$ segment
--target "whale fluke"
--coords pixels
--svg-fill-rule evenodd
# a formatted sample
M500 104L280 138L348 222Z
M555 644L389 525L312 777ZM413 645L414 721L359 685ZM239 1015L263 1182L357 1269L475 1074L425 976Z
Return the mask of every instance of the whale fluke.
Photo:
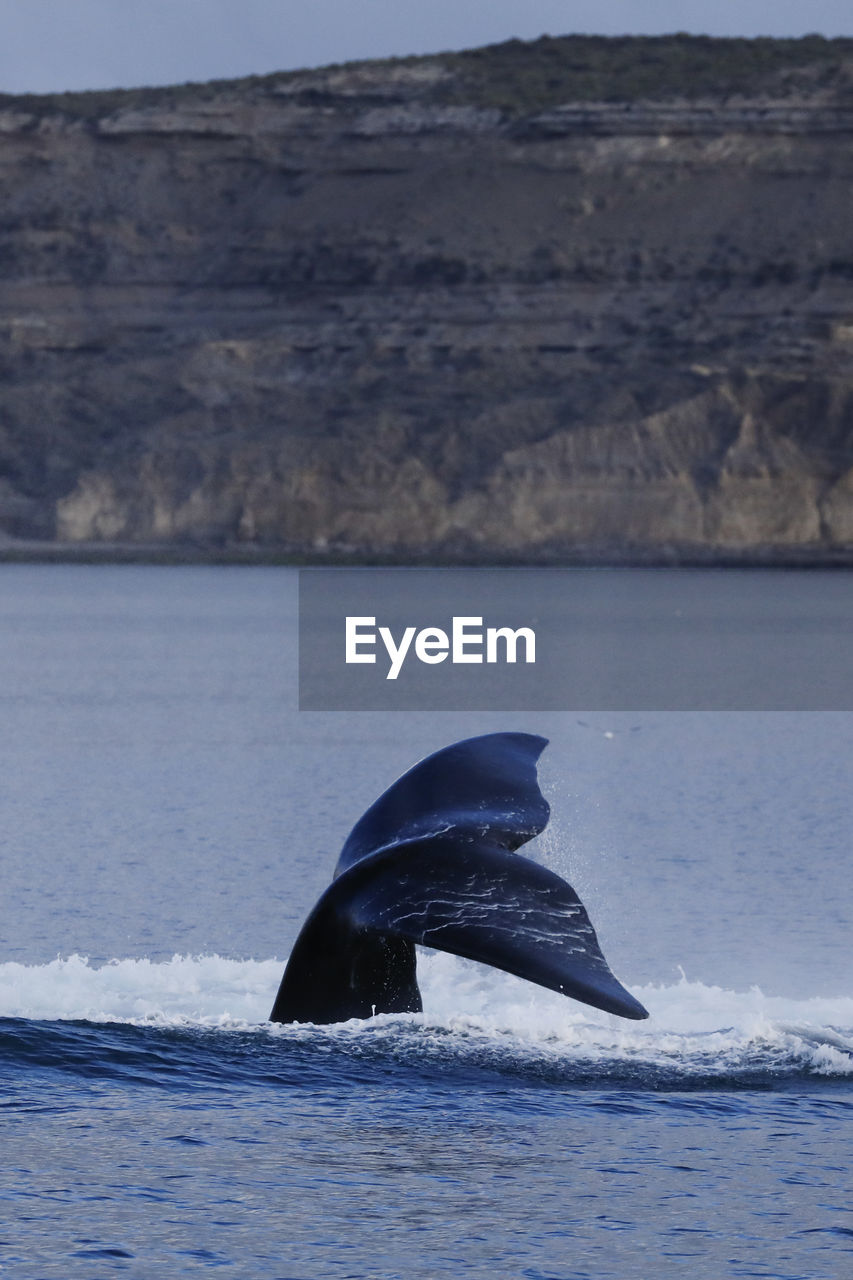
M545 829L550 811L537 786L536 763L548 740L523 733L497 733L457 742L420 762L393 784L355 825L342 850L333 881L309 915L294 945L270 1016L272 1021L327 1023L385 1013L421 1011L422 1005L416 978L415 943L483 962L622 1017L640 1019L648 1013L610 972L584 906L568 882L514 850Z

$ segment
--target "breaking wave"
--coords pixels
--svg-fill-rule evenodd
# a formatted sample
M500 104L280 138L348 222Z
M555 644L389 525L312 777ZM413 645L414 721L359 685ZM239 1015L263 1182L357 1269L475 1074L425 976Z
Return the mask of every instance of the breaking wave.
M143 959L118 959L97 967L76 954L41 965L0 964L0 1065L123 1076L158 1084L198 1082L299 1084L331 1070L349 1075L369 1064L371 1072L450 1073L490 1071L543 1083L659 1089L780 1087L800 1081L853 1080L853 997L816 995L806 1000L764 995L758 988L734 991L682 979L674 984L630 987L650 1010L649 1021L629 1023L489 969L440 953L424 952L418 965L425 1010L422 1015L391 1015L329 1027L272 1025L266 1021L283 967L283 961L176 956L162 964Z

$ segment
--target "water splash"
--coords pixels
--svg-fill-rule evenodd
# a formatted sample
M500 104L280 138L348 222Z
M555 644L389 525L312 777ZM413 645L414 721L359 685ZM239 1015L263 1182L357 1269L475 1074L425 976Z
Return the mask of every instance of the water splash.
M646 1023L629 1023L504 974L439 952L423 952L418 963L425 1013L415 1016L386 1015L368 1022L354 1021L331 1028L272 1026L266 1022L284 961L235 960L217 956L176 956L162 964L143 959L118 959L97 967L76 954L41 965L0 964L0 1017L41 1021L77 1021L246 1033L263 1038L375 1057L390 1053L398 1058L495 1068L557 1079L635 1081L653 1087L700 1080L746 1084L782 1076L853 1077L853 997L813 996L805 1000L765 995L756 987L739 992L686 980L634 989L652 1015Z
M0 964L0 1016L49 1020L63 1019L149 1023L162 1025L245 1026L262 1022L268 1015L284 962L274 959L264 961L227 959L216 955L191 957L176 954L167 962L154 963L146 959L115 959L102 966L91 965L86 957L75 955L34 966L11 962Z

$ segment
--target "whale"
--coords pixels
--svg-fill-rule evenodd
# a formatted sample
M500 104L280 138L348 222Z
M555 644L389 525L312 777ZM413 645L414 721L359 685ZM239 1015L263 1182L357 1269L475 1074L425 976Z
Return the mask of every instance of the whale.
M458 741L421 760L394 782L356 823L343 846L331 882L306 919L291 951L270 1016L271 1022L328 1024L386 1014L422 1012L416 969L416 946L433 948L495 967L588 1005L628 1019L645 1019L649 1013L609 970L587 911L573 888L556 873L517 851L546 828L551 811L538 786L537 763L548 739L532 734L504 731Z

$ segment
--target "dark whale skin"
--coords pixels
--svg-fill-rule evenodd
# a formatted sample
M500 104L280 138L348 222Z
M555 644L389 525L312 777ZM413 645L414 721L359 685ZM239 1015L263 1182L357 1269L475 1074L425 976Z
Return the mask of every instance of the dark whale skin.
M572 887L555 873L514 851L546 827L550 810L538 787L536 763L548 740L524 733L497 733L464 740L427 757L398 779L361 818L344 844L332 882L306 920L290 955L270 1017L273 1022L331 1023L383 1013L420 1012L422 1005L416 977L416 943L489 964L598 1008L634 1020L649 1014L610 972L584 906Z

